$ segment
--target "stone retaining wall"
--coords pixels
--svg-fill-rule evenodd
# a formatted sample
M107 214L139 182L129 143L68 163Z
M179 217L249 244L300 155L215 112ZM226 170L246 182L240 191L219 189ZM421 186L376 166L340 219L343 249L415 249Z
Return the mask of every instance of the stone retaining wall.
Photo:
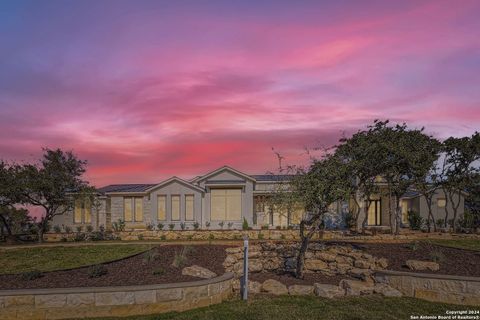
M250 239L267 240L299 240L299 231L294 229L286 230L250 230L246 231L238 230L177 230L171 231L167 230L157 231L140 230L116 232L111 233L112 238L123 240L208 240L241 240L246 234ZM480 235L476 234L460 234L438 233L407 232L399 235L386 234L366 235L350 235L343 231L324 231L326 232L314 234L313 240L323 239L324 240L377 240L381 241L390 240L405 240L428 239L480 239ZM57 242L64 238L71 242L77 234L73 232L68 234L64 233L49 233L45 234L45 241Z
M98 287L76 288L4 290L0 291L0 320L21 319L58 319L92 317L123 316L140 315L173 311L182 311L218 303L232 295L232 286L233 274L228 273L212 279L181 283L116 287Z
M381 270L375 273L374 277L376 282L384 283L398 290L407 296L414 297L431 301L449 303L480 306L480 277L467 277L429 274L405 272Z

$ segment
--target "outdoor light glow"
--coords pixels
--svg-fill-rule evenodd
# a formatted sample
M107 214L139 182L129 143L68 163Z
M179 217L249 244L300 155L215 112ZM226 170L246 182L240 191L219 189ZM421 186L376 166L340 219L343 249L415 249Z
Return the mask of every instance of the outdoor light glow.
M440 137L469 135L480 128L480 2L476 1L355 1L339 4L334 1L189 1L9 1L0 3L0 156L5 159L30 161L39 157L42 147L73 149L81 159L89 159L88 179L97 186L113 183L153 183L173 175L189 178L226 164L248 173L262 173L276 168L277 162L271 148L278 150L292 162L299 161L304 147L333 145L344 131L348 134L371 123L376 118L408 123L412 126L426 126L428 132Z

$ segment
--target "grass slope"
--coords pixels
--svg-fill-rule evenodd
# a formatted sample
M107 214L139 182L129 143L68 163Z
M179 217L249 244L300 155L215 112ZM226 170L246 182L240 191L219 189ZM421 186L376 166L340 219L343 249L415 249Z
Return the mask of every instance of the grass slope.
M0 250L0 274L11 273L20 273L37 270L42 272L73 268L106 262L122 258L136 254L146 250L152 246L146 245L90 245L86 246L66 246L44 247L36 247L16 249Z
M240 300L228 301L220 304L179 313L174 312L156 315L121 318L97 318L102 320L115 319L162 320L167 319L178 320L197 319L221 320L225 319L234 320L266 320L273 319L277 320L312 319L343 320L400 320L410 319L410 315L445 315L446 310L462 310L469 309L468 307L434 303L412 298L386 298L379 296L352 297L340 299L325 299L308 296L282 296L278 297L256 296L247 303Z

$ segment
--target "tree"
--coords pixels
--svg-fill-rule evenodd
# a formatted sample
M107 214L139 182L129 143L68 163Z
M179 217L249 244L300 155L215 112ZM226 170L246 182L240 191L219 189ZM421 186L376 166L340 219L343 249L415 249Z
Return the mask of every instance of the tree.
M301 206L305 209L306 213L300 222L299 229L301 242L297 258L296 269L295 273L297 278L303 278L305 255L312 237L320 228L324 216L330 205L343 198L343 193L345 189L344 171L345 167L338 157L329 154L318 160L312 159L312 163L308 169L296 167L289 167L285 170L279 170L284 174L287 170L291 177L285 184L280 184L272 195L272 203L278 208L285 210L290 210L295 207Z
M458 138L450 137L443 142L445 158L445 169L443 182L442 186L445 192L447 205L450 201L453 212L452 228L456 231L456 224L458 213L458 209L461 203L460 196L455 197L455 195L459 195L464 192L471 183L471 179L479 172L479 168L477 162L480 158L480 133L476 132L470 137L466 137ZM448 216L448 209L446 204L445 208L446 212L446 219Z
M28 210L24 208L8 207L4 206L0 208L0 235L5 229L7 232L6 236L7 238L7 242L12 242L16 241L15 236L25 232L29 230L31 226L33 221L29 215Z
M49 222L54 216L61 215L73 209L75 199L83 197L87 194L91 194L92 189L88 185L88 183L81 178L85 171L86 161L80 160L70 151L65 152L60 149L53 150L45 149L39 164L28 164L23 166L19 176L22 186L21 190L24 201L33 206L39 206L43 208L45 212L36 223L39 242L43 242L43 235L47 228Z

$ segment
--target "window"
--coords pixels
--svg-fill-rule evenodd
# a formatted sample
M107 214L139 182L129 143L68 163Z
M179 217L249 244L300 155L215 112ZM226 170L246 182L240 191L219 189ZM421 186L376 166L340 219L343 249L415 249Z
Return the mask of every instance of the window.
M131 221L133 220L132 203L132 198L124 198L124 220L127 221Z
M185 220L190 220L190 221L194 220L194 195L186 195L185 198Z
M446 199L442 198L441 198L437 200L437 205L439 208L443 208L446 207Z
M91 202L89 198L88 198L84 200L82 199L76 199L74 205L74 215L73 219L75 224L87 223L91 223L92 215L92 209Z
M408 201L406 200L402 200L401 204L402 216L402 223L404 224L408 224Z
M80 199L76 199L78 200L75 200L74 214L74 223L82 223L82 213L84 205L83 201L80 200Z
M141 197L136 197L135 200L135 221L140 222L138 221L143 221L143 198Z
M125 197L124 200L124 220L128 222L134 222L132 221L138 222L143 221L143 197Z
M174 220L180 220L180 196L178 195L173 196L172 194L171 199L171 213L172 215L171 219Z
M157 199L157 207L158 205L157 212L157 219L160 221L165 221L166 219L166 196L164 195L159 195Z
M381 204L380 200L370 200L370 205L368 209L368 225L375 226L380 226L381 224Z
M241 221L241 189L211 189L211 220L218 221Z

